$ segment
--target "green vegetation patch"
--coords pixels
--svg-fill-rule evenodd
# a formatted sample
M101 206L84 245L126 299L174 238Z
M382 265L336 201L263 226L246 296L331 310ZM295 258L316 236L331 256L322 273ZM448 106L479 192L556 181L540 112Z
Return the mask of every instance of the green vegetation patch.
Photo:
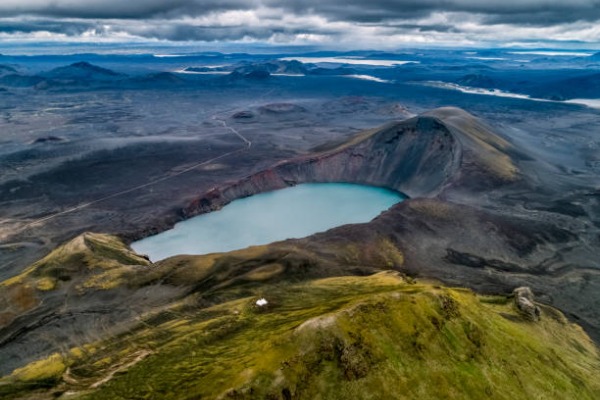
M597 349L580 327L569 323L554 309L544 306L540 322L528 322L519 315L506 297L478 296L468 290L447 288L425 283L410 283L395 272L384 272L366 277L336 277L295 284L265 284L246 297L193 311L189 306L163 310L126 335L74 352L61 361L70 368L46 393L67 398L102 399L396 399L600 399L600 358ZM20 375L4 379L4 386L38 382L38 377ZM278 267L270 266L253 277L260 280ZM256 305L263 298L267 304Z

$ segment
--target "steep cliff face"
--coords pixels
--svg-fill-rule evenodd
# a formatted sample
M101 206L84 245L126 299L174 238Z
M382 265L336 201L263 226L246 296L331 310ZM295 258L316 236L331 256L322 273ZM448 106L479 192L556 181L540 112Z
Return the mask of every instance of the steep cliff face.
M325 152L284 162L237 182L222 185L203 195L185 209L184 214L189 216L215 210L235 199L300 183L319 182L341 182L365 184L390 188L412 197L433 197L440 193L446 185L473 171L487 176L489 182L515 179L517 170L507 155L502 152L510 146L499 138L486 126L464 111L453 108L443 108L431 113L388 125L378 129L364 132L348 143Z
M515 151L509 143L495 134L493 130L475 117L458 108L446 107L403 121L389 124L381 128L363 132L351 141L333 149L316 154L286 161L239 181L219 186L195 200L183 212L187 217L215 210L236 199L301 183L314 183L338 182L364 184L385 187L399 191L412 198L437 196L449 185L468 185L472 189L481 190L519 179L519 171L509 154Z
M459 167L461 150L455 138L445 126L433 117L418 117L409 120L387 126L354 144L347 145L325 154L297 162L284 163L276 168L278 175L288 182L348 182L383 186L400 191L411 197L431 196L439 192L440 188L454 175Z

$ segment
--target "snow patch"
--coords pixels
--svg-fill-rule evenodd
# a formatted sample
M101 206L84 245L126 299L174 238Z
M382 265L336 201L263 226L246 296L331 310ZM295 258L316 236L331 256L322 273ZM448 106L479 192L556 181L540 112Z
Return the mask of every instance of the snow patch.
M463 93L494 96L528 100L540 102L559 103L563 103L587 106L589 108L600 109L600 99L574 99L561 101L538 98L527 95L508 92L497 89L489 89L473 87L463 86L452 83L437 81L426 81L422 82L412 82L419 84L443 89L459 91Z
M600 109L600 99L570 99L572 100L567 100L564 102L573 104L584 105L590 108L599 109Z
M345 77L357 79L372 81L382 83L389 83L392 81L382 79L374 76L368 75L344 75Z
M594 55L596 53L586 52L581 52L559 51L516 51L514 52L508 52L508 54L523 55L531 55L548 56L552 57L553 56L582 57L586 57Z
M287 57L279 59L283 61L291 61L296 60L305 63L321 63L338 64L361 65L379 66L390 67L412 63L420 63L416 61L388 60L361 59L345 57Z
M506 60L506 58L498 57L465 57L468 59L480 60L489 61L501 61Z
M158 58L173 58L180 57L184 57L187 55L181 54L153 54L153 57Z
M212 71L192 71L184 69L180 69L173 71L173 72L181 74L186 74L207 75L224 75L229 74L232 72L230 71L216 71L218 70ZM219 68L217 67L206 67L209 68Z

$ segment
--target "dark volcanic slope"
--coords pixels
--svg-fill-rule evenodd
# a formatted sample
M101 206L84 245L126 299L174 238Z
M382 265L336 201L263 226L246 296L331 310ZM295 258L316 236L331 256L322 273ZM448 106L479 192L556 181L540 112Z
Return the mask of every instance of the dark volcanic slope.
M185 212L190 215L217 209L234 199L305 182L349 182L388 187L404 193L411 197L432 197L440 194L448 184L456 184L465 179L479 179L478 185L482 188L495 184L514 181L518 178L517 169L505 152L511 149L510 144L489 132L488 128L462 110L446 107L425 115L363 133L350 142L312 156L282 163L241 181L215 189L191 205Z
M490 292L509 292L517 286L530 285L542 301L554 304L582 324L595 339L600 339L600 275L597 268L598 250L598 227L594 225L599 209L597 193L567 193L537 186L536 173L527 154L522 154L483 122L458 108L441 108L411 119L363 133L347 143L320 149L318 153L283 162L244 179L219 185L192 202L182 213L189 216L217 209L234 199L303 182L355 182L390 187L412 196L368 224L342 226L310 237L221 255L175 257L153 266L126 250L114 239L87 235L57 250L22 275L1 283L9 294L2 303L9 312L0 317L0 349L4 355L4 372L43 354L95 339L97 333L113 334L130 328L135 315L196 293L199 305L206 306L248 294L245 288L261 286L266 279L272 283L352 274L364 275L388 268ZM129 238L145 235L140 231L126 233ZM118 304L135 304L135 309L118 307ZM234 287L234 292L224 295L221 290ZM100 313L102 318L89 317Z

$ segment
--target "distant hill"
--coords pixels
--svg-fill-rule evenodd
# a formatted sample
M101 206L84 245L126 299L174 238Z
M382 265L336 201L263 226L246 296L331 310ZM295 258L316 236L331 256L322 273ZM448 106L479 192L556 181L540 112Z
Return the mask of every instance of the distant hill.
M87 62L78 62L67 66L59 67L45 73L41 74L41 76L51 79L56 80L90 81L112 81L122 79L126 77L126 75L115 72L111 70L94 65Z
M226 72L231 71L231 69L226 67L188 67L183 70L186 72L198 72L202 73L209 72Z
M600 52L598 52L588 57L588 59L600 60Z
M264 80L270 78L271 74L266 70L260 69L255 69L257 70L252 70L248 72L242 72L235 70L225 77L227 81L237 81L246 79L247 80Z
M130 83L139 84L155 85L176 84L180 84L185 82L185 80L175 74L168 72L160 72L158 73L153 73L148 75L138 76L134 77L129 80Z
M309 73L310 75L331 76L356 75L357 71L351 68L345 67L331 68L327 68L318 67L310 69Z
M202 73L211 72L230 72L227 80L252 79L259 80L266 79L273 75L311 75L330 76L353 75L358 74L355 69L347 67L330 68L318 67L314 64L306 64L296 60L271 60L263 62L246 62L231 66L217 67L208 67L204 66L198 67L189 67L184 70L188 72L198 72Z
M464 71L465 73L471 71L489 70L493 70L494 68L490 66L484 64L476 63L471 63L463 65L449 65L435 66L435 70L456 71ZM422 63L420 64L409 64L408 66L412 68L418 68L428 64L426 63ZM403 66L405 70L408 67ZM430 63L431 66L435 64Z
M307 74L308 70L305 64L296 60L292 60L288 61L278 61L275 63L269 63L274 64L278 67L273 71L269 71L276 74L299 74L303 75Z
M244 74L244 77L248 79L253 79L260 80L269 78L272 74L268 71L264 70L257 70Z
M532 89L530 94L536 97L540 97L555 100L565 100L577 98L600 98L600 73L594 73L588 75L556 81L538 86Z
M32 87L37 85L44 84L47 80L39 76L32 76L16 74L8 74L6 75L0 76L0 84L11 87Z
M8 74L16 74L17 72L18 71L14 68L10 66L6 65L0 65L0 76Z
M305 65L301 62L294 60L289 61L279 60L272 60L267 62L251 63L243 64L235 68L235 71L245 75L253 73L257 71L265 71L271 74L292 74L305 75L308 71Z
M458 79L455 83L465 86L483 88L495 88L499 85L494 79L487 75L481 74L468 74Z
M128 75L119 73L114 71L85 62L78 62L65 66L56 68L38 75L22 75L14 73L2 76L0 73L0 85L12 87L35 87L38 89L43 89L73 87L102 87L116 84L128 87L148 87L183 84L187 81L176 74L169 72L161 72L138 76L129 77Z

